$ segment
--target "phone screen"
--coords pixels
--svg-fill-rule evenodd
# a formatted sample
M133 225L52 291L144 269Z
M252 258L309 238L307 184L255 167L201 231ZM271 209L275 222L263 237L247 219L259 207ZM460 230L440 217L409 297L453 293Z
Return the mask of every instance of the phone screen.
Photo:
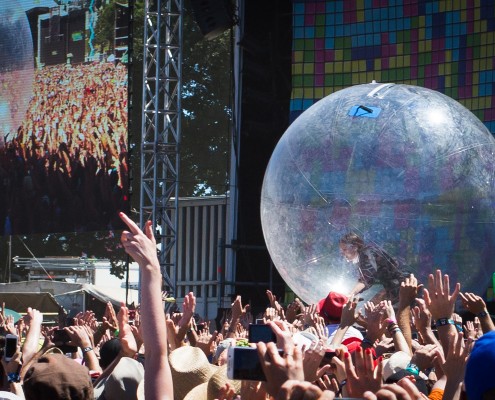
M13 335L7 335L5 341L5 358L6 360L10 360L16 352L17 348L18 339L17 336Z
M272 342L276 342L276 336L270 326L265 324L249 324L249 342L252 343L264 342L265 343Z
M248 347L229 347L228 352L228 361L227 359L228 366L227 370L229 379L239 380L243 380L266 381L264 373L262 369L258 354L258 350L256 348ZM279 354L282 355L283 351L279 349Z

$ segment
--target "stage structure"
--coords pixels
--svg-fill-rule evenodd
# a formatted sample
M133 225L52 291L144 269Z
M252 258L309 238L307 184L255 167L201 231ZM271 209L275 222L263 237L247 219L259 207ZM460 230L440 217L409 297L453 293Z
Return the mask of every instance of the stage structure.
M174 293L177 279L176 273L177 259L176 244L178 209L179 148L181 126L180 109L182 46L182 0L146 0L145 5L143 99L141 157L140 223L142 227L148 219L152 220L159 245L159 261L165 285L170 293Z

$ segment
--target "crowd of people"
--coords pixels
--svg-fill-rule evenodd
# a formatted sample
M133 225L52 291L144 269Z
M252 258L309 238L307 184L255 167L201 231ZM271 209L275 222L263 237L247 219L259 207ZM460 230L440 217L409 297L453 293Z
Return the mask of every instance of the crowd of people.
M45 66L35 71L33 92L25 117L16 132L8 132L0 152L0 234L59 232L74 232L109 229L114 228L119 221L117 211L125 209L125 199L128 175L127 155L128 113L127 66L119 63L96 62L82 64Z
M58 327L45 328L42 313L30 308L18 322L1 314L0 322L5 332L20 337L18 349L11 358L2 357L3 379L0 398L51 399L82 399L259 400L263 399L288 400L325 400L342 398L373 399L467 399L478 400L495 398L495 380L490 379L495 360L495 328L484 300L474 293L462 293L460 283L451 283L448 275L437 270L430 275L427 282L419 282L412 273L401 281L398 302L395 306L390 300L360 304L356 297L333 292L315 304L305 304L297 298L285 306L267 289L267 308L259 315L252 315L249 305L243 305L241 297L237 296L217 327L213 321L202 321L196 313L196 296L191 292L185 296L179 310L166 312L161 285L162 280L151 223L147 223L142 231L126 214L119 214L128 229L122 232L121 241L125 250L139 265L141 273L141 303L133 310L122 304L117 313L109 302L104 316L98 318L90 311L78 314L69 326L64 326L64 317ZM230 376L231 349L254 347L262 377L257 380L239 379ZM275 340L252 342L249 336L249 325L261 319L274 333ZM456 307L457 299L463 305L462 317Z

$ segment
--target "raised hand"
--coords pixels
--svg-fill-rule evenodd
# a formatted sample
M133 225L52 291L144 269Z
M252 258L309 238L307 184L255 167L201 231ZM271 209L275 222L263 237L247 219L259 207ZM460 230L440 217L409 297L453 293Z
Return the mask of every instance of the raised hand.
M196 298L193 292L189 292L184 298L182 309L182 316L178 323L179 328L189 328L191 325L191 321L193 317L195 311L196 305Z
M455 287L452 294L450 290L450 281L448 273L442 276L441 270L437 270L435 274L430 274L428 280L428 289L424 289L424 300L431 313L434 320L442 318L450 319L454 311L455 302L460 291L460 283L456 283Z
M302 308L302 304L300 302L298 298L295 299L295 300L288 305L286 312L286 320L291 323L295 321L297 319L297 315L301 312Z
M310 304L304 308L303 315L303 320L305 329L306 328L312 326L314 326L314 322L316 319L317 314L318 316L317 309L317 305L315 304Z
M460 293L460 298L461 296L463 306L469 311L473 313L479 319L483 333L485 333L495 329L495 326L487 309L486 304L483 299L479 296L473 293Z
M161 275L157 254L156 241L152 231L152 226L151 221L147 221L143 232L128 216L122 213L120 215L122 220L130 230L124 230L121 235L121 242L125 250L139 265L141 269Z
M417 278L413 275L415 274L411 274L407 277L401 282L401 286L399 290L399 304L404 306L411 305L414 301L418 293L418 291L423 285L418 283Z
M112 303L109 300L106 305L106 308L104 314L103 321L107 329L111 329L112 333L117 329L118 325L117 317Z
M371 302L367 302L364 307L365 309L365 317L367 329L366 337L373 343L377 340L380 340L386 328L384 312L380 308L376 306Z
M198 336L196 340L196 347L200 348L204 352L207 357L211 355L213 352L218 334L217 330L212 334L210 334L209 330L205 328L199 332L198 331Z
M359 347L355 353L355 366L353 363L350 353L345 353L344 361L347 373L347 383L344 387L344 393L346 397L361 398L366 391L371 390L372 392L379 390L382 384L382 380L383 366L381 362L379 363L375 370L372 353L370 349L363 349Z
M464 325L464 332L467 338L469 338L473 340L476 339L476 332L475 330L473 321L469 321L468 319Z
M311 382L315 381L317 378L317 374L321 363L325 354L325 348L326 342L321 340L312 343L309 347L303 354L303 362L304 376L306 381Z
M357 301L354 296L351 296L347 302L342 309L342 313L341 317L340 326L345 327L349 327L353 325L355 323L358 316L356 309L357 307Z
M122 303L117 317L119 325L119 338L122 345L122 351L124 352L125 356L132 357L136 354L138 350L136 341L133 334L130 326L128 323L129 320L128 315L128 308Z
M257 347L260 360L266 379L266 388L268 393L275 397L278 393L279 389L287 380L293 380L304 381L303 359L301 351L298 347L292 346L288 344L285 346L283 355L280 355L276 344L272 342L266 344L262 342L258 342Z
M441 346L433 344L427 344L416 349L411 359L411 363L416 365L420 371L427 369L433 366L434 358L437 357L438 351L441 351Z

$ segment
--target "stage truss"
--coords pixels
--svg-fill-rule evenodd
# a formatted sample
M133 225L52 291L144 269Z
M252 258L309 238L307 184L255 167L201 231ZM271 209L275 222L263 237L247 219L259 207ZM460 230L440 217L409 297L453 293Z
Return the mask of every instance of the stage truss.
M181 83L183 7L183 0L146 0L145 5L143 95L143 101L141 139L141 179L140 202L140 223L143 227L146 220L152 220L159 248L159 261L166 290L171 294L175 293L177 274L177 253L176 249L178 218L178 184L180 157L179 150L181 131Z

